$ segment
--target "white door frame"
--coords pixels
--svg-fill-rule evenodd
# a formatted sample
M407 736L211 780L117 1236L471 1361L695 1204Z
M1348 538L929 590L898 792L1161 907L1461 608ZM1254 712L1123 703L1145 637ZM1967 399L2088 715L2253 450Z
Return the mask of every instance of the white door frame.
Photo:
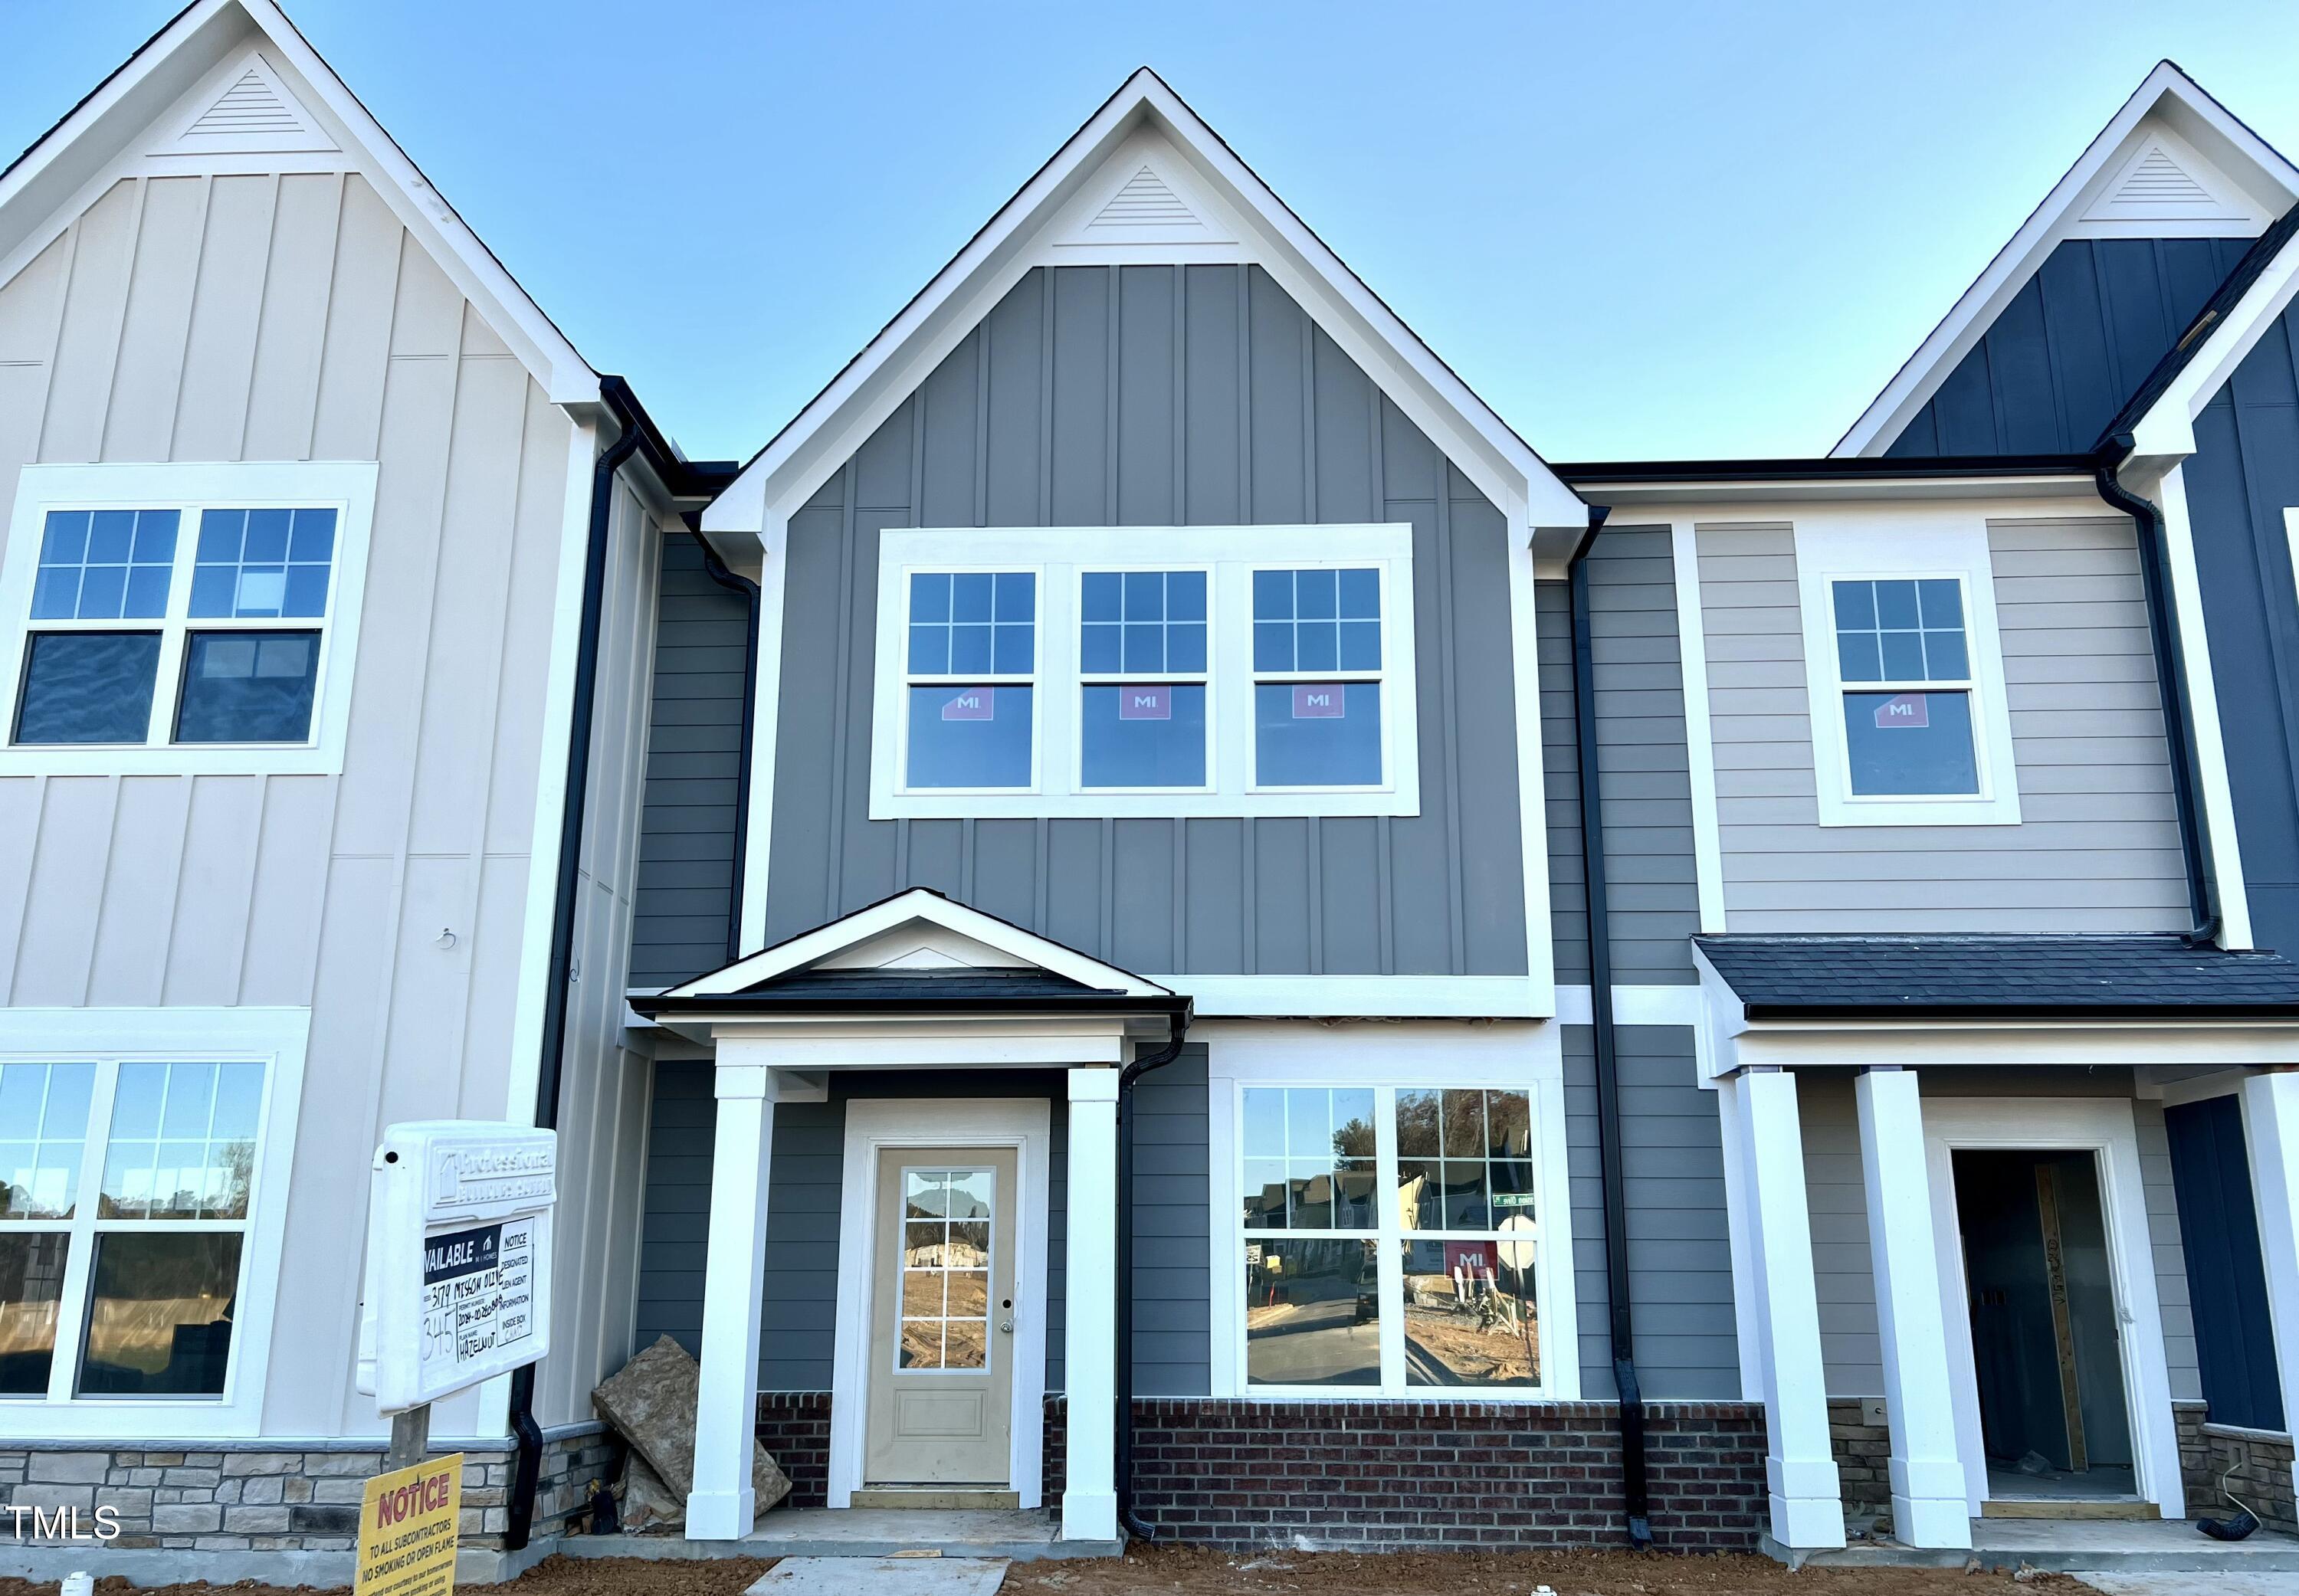
M827 1506L846 1509L863 1481L871 1359L870 1327L876 1278L878 1167L880 1150L889 1147L1009 1147L1017 1149L1018 1202L1015 1211L1015 1319L1008 1483L1025 1509L1042 1506L1048 1227L1050 1164L1050 1100L1046 1098L848 1099L845 1114Z
M1952 1153L1960 1150L2025 1150L2094 1153L2096 1158L2137 1493L2169 1519L2187 1517L2147 1211L2132 1104L2127 1098L1926 1097L1922 1099L1923 1129L1959 1453L1971 1512L1978 1517L1987 1494L1987 1477L1965 1276L1955 1193Z

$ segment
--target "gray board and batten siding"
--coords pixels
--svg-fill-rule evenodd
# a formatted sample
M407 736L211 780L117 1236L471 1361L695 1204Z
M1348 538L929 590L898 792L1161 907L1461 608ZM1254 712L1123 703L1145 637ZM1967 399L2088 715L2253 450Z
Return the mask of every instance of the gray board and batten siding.
M1067 1128L1064 1072L834 1072L828 1102L780 1104L774 1112L759 1383L764 1391L822 1392L833 1387L845 1104L854 1097L951 1097L954 1087L975 1097L1048 1096L1052 1102L1048 1246L1046 1390L1064 1390ZM1205 1046L1190 1045L1173 1063L1144 1076L1133 1090L1135 1138L1133 1288L1135 1392L1143 1396L1200 1396L1209 1393L1208 1087ZM693 1352L700 1348L715 1117L711 1064L707 1061L659 1061L655 1066L635 1346L668 1333Z
M2249 238L2071 239L2061 243L1883 452L1892 458L2087 451L2250 247Z
M902 889L924 885L1127 969L1157 973L1523 975L1528 969L1516 770L1506 520L1263 271L1234 266L1037 268L1023 278L790 522L766 925L769 943L813 928ZM867 815L879 532L887 527L1361 524L1413 526L1421 806L1418 815L1375 818L871 820Z
M2299 950L2299 727L2293 723L2299 688L2299 613L2286 511L2299 502L2299 310L2287 309L2204 408L2193 425L2198 450L2182 468L2225 746L2238 756L2228 760L2228 776L2255 941L2287 954Z
M1696 527L1727 919L1733 932L2182 930L2187 926L2184 875L2164 732L2131 523L2122 518L1993 521L1988 530L2022 823L2016 825L1820 826L1793 531L1787 524L1703 524Z

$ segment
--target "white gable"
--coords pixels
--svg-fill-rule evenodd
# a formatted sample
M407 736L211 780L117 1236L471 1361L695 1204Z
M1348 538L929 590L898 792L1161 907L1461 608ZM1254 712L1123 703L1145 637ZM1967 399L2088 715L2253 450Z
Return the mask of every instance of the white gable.
M2299 199L2299 171L2168 61L2156 67L1832 450L1834 456L1881 455L2062 242L2072 238L2255 236Z
M1029 962L1009 950L1000 948L923 919L913 920L823 958L811 967L825 970L901 969L1016 969L1031 967Z
M1049 264L1245 261L1259 266L1521 531L1586 527L1587 506L1154 73L1143 69L1126 83L744 470L702 516L706 533L774 541L790 514L855 451L1029 269Z

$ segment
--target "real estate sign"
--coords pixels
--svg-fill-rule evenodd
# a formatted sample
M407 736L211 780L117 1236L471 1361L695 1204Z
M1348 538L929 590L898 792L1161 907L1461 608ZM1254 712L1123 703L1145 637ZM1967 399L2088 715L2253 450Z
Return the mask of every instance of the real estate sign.
M552 1211L555 1201L555 1133L546 1130L481 1121L419 1121L390 1126L375 1161L360 1385L386 1413L405 1411L537 1360L548 1352Z
M354 1596L450 1596L454 1584L463 1458L459 1452L369 1478L363 1493L354 1582Z

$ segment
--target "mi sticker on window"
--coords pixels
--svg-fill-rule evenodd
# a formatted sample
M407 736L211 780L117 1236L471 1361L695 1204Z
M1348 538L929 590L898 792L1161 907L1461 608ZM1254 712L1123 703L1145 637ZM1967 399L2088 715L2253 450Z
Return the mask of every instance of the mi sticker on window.
M1164 685L1144 686L1129 686L1119 688L1118 717L1121 721L1169 721L1173 717L1174 699L1171 688Z
M1345 718L1345 690L1338 683L1317 683L1314 684L1297 684L1292 690L1291 716L1295 719L1330 718Z
M994 719L994 690L987 687L962 689L943 702L940 716L944 722L990 721Z
M1878 706L1874 711L1874 724L1879 729L1898 729L1928 728L1930 724L1927 695L1922 693L1904 693L1893 697Z

